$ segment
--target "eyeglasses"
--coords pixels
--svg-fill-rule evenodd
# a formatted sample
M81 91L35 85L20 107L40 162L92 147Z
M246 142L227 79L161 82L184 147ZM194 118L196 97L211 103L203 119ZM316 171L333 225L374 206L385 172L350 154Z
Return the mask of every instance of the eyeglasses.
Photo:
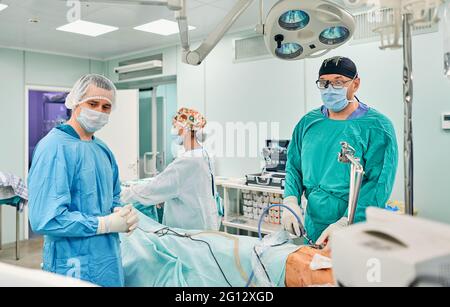
M320 89L327 89L330 85L335 89L343 89L347 83L354 81L353 80L345 81L338 80L336 81L323 80L320 79L316 81L317 87Z

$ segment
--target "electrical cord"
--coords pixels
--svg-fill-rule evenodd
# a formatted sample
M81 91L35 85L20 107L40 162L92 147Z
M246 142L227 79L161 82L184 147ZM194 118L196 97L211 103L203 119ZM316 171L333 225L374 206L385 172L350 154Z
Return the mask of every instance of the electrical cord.
M261 265L261 268L262 266L264 272L270 283L272 283L271 279L263 262L260 256L257 252L256 250L256 246L254 246L253 249L257 258L257 259ZM281 246L289 242L287 241L285 241L279 244L272 245L269 247L276 247Z
M140 227L137 228L145 233L148 233L157 235L159 237L170 235L177 236L175 237L187 238L195 242L200 242L205 243L208 247L209 251L226 282L230 287L233 287L226 276L215 255L210 245L207 241L192 238L192 236L188 234L181 234L173 230L168 227L165 227L156 231L149 231L145 230Z
M215 256L209 243L203 240L197 239L195 239L191 237L189 237L189 239L195 242L202 242L206 244L207 244L208 247L212 256L225 280L230 287L233 287L227 278L218 261Z

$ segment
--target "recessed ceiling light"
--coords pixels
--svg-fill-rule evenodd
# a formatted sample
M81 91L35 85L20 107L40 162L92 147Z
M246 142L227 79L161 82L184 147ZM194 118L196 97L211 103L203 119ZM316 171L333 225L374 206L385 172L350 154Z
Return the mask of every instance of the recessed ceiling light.
M164 19L161 19L156 21L145 24L134 28L135 29L141 31L148 32L160 35L167 36L179 33L178 23ZM189 30L194 30L197 29L193 26L189 26Z
M4 4L0 4L0 11L4 10L4 9L8 8L8 5Z
M118 30L118 28L116 27L80 20L67 24L56 29L62 31L68 32L95 37L111 32Z

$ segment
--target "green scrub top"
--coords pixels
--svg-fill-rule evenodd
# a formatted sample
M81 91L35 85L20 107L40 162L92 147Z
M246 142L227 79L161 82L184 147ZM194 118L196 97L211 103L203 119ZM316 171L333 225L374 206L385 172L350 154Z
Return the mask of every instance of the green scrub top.
M305 195L308 201L305 219L305 227L309 237L313 240L317 240L326 228L348 214L348 208L350 173L350 164L344 164L337 161L338 154L341 150L341 142L346 142L356 150L356 157L361 158L361 163L365 171L355 216L355 222L365 221L366 217L365 211L367 207L372 206L384 208L391 194L398 164L398 149L394 127L389 119L375 110L371 108L364 117L340 121L327 118L319 108L303 117L295 129L288 151L288 159L286 169L286 180L285 197L295 196L299 200Z

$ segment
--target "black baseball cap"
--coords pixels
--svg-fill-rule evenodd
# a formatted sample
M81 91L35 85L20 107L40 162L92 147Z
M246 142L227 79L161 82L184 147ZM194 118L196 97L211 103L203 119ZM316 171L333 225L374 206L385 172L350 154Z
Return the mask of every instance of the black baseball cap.
M358 75L357 67L353 61L348 58L339 56L331 58L325 60L322 65L319 72L319 77L323 75L334 74L345 76L351 79L355 79Z

